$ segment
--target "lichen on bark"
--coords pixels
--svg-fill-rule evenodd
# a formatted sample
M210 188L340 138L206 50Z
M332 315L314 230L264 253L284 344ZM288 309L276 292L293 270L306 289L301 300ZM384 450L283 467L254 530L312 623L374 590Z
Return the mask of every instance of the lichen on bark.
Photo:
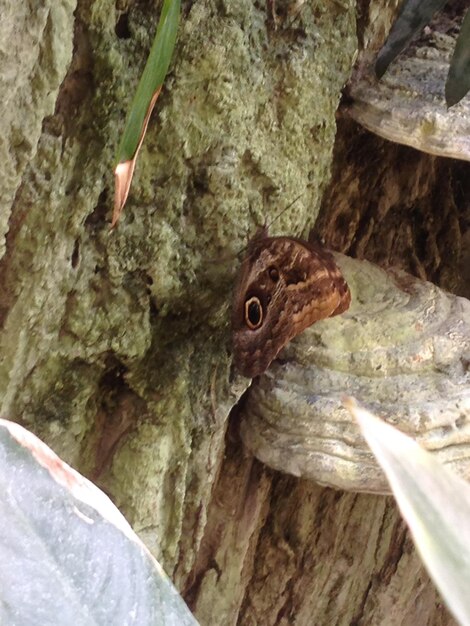
M336 132L335 112L356 51L356 8L354 2L313 0L302 5L298 14L275 20L269 5L254 0L185 2L174 60L146 137L126 210L116 231L109 231L112 196L112 165L124 119L155 32L161 2L41 0L34 13L30 6L6 0L0 28L6 33L29 20L31 38L22 39L22 55L0 56L2 100L8 106L0 119L1 135L8 138L1 213L7 242L0 268L2 299L0 386L3 415L27 424L62 456L107 490L195 607L203 624L217 608L230 624L264 604L288 578L276 574L269 580L270 594L262 597L264 569L281 562L276 549L284 550L279 507L292 491L288 509L303 516L352 498L283 480L244 456L236 437L224 439L228 414L248 383L231 378L228 313L237 255L258 226L279 216L270 228L273 233L304 235L314 224L329 180ZM301 606L302 589L311 590L313 578L303 580L294 603L283 603L307 619L308 606ZM348 616L371 601L362 586L351 599ZM11 68L19 68L22 90L12 90ZM285 552L290 573L300 562L288 546ZM360 499L354 523L367 514L368 502ZM300 199L281 215L281 211L300 193ZM245 592L251 574L257 585ZM332 603L323 615L336 616ZM320 528L317 542L327 541ZM266 559L258 556L268 546ZM377 571L368 564L367 575Z
M112 192L112 162L123 120L157 22L157 7L130 4L117 9L111 1L87 2L55 4L43 1L34 40L25 54L38 77L29 85L30 72L24 71L25 85L37 90L21 108L14 99L2 124L12 131L25 118L24 133L34 148L25 153L10 199L6 255L3 260L2 413L28 424L69 461L91 474L109 490L170 568L176 563L181 545L182 528L204 525L204 509L223 444L224 423L233 400L228 382L228 305L236 256L257 226L270 219L301 192L301 199L277 220L273 230L300 233L313 224L328 176L335 134L334 115L355 49L354 7L314 2L293 20L274 25L264 5L245 0L234 3L197 2L184 6L174 63L143 148L126 212L117 230L109 233L108 223ZM113 27L125 11L130 37L119 39ZM9 24L25 18L24 10L11 8ZM154 499L158 489L168 497Z

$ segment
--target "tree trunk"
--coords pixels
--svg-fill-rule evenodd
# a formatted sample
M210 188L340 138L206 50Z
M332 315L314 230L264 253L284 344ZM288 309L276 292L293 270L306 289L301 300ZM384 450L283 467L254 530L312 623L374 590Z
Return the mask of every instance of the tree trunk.
M388 29L397 2L384 0L363 1L358 8L349 0L262 3L251 0L185 1L174 60L143 145L128 203L117 229L109 231L113 191L113 160L127 111L154 34L161 2L125 0L43 0L30 4L2 0L0 76L2 110L1 233L1 383L2 415L30 427L70 463L108 492L176 583L202 625L451 624L451 620L421 566L392 498L339 492L272 471L245 452L238 436L236 404L250 382L231 373L229 311L237 257L259 225L272 222L272 234L306 235L313 226L334 249L381 263L393 263L463 293L458 267L461 231L469 223L467 166L381 141L344 118L336 125L336 111L359 45L381 37Z

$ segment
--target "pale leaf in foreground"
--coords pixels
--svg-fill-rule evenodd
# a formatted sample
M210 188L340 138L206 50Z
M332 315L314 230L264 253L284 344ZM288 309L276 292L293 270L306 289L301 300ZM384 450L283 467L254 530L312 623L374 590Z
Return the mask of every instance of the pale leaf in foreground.
M59 626L95 626L99 624L179 626L198 626L196 622L169 579L110 499L97 487L61 460L50 448L31 433L17 424L0 419L0 563L0 623L12 626L50 625Z
M415 544L426 568L440 591L450 611L461 624L470 625L470 598L468 582L470 578L470 485L440 463L433 455L422 448L412 439L357 405L353 399L346 399L345 404L358 421L365 438L385 473L402 514L410 529Z

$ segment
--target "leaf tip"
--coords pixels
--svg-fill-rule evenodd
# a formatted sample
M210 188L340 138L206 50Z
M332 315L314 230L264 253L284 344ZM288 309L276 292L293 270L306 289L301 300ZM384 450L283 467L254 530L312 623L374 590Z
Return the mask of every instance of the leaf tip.
M448 80L445 86L445 97L446 105L448 109L458 103L462 98L464 94L460 94L456 93L455 86Z
M392 53L387 45L387 40L379 51L377 55L374 68L375 74L378 80L380 80L388 69L393 60L397 57L397 53L395 52Z
M351 412L358 406L355 398L351 396L345 395L341 396L341 400L344 406Z
M128 196L136 160L132 160L118 163L114 171L115 181L115 186L114 205L112 219L110 228L113 229L119 220Z

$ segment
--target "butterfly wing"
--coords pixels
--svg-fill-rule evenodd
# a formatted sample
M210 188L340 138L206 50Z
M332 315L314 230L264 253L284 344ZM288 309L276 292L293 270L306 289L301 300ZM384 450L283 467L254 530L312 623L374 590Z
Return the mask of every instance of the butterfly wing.
M249 247L247 256L243 262L235 289L232 312L233 348L235 365L244 376L253 377L263 372L286 344L294 337L316 321L341 313L350 306L350 293L347 285L331 254L318 245L289 237L256 238Z

